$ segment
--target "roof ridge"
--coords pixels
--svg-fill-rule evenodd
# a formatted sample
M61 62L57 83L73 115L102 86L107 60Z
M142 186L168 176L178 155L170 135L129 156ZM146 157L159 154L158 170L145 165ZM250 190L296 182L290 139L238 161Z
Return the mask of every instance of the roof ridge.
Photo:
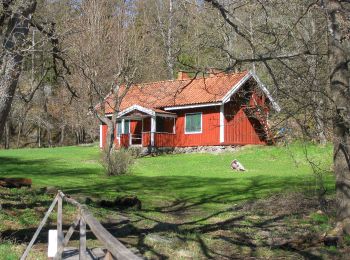
M213 78L213 76L208 76L210 77L193 78L183 79L176 79L162 80L149 82L143 83L139 83L133 84L133 86L150 85L159 83L172 82L192 81L196 80L205 79ZM245 70L241 72L223 73L216 73L218 74L214 76L216 77L222 77L237 74L241 74L249 72L249 70Z

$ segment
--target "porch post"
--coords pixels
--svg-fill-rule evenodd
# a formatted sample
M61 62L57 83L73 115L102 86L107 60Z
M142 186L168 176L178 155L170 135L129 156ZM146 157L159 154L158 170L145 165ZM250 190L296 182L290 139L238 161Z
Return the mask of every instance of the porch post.
M152 116L151 119L151 146L154 146L154 140L156 129L156 116Z
M121 121L121 125L122 131L121 131L123 135L124 133L124 129L125 119L123 119Z
M220 143L223 143L225 139L224 136L224 122L225 124L224 119L224 104L220 105Z

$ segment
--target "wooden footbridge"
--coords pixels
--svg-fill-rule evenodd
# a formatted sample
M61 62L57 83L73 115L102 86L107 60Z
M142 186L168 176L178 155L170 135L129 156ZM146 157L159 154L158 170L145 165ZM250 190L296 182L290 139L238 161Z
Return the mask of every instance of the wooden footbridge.
M52 232L58 237L53 239L58 245L53 245L53 256L48 255L53 259L77 259L81 260L90 259L119 259L123 260L136 259L142 259L126 247L104 228L101 224L90 212L85 205L79 203L75 200L66 196L63 192L59 191L56 196L34 234L24 253L20 259L25 260L34 244L37 238L57 203L57 232ZM62 218L63 212L63 200L77 208L77 215L74 221L64 235L62 228L63 224ZM88 249L86 245L86 226L88 225L91 231L102 244L104 248L96 248ZM79 248L67 248L68 243L75 230L79 225Z

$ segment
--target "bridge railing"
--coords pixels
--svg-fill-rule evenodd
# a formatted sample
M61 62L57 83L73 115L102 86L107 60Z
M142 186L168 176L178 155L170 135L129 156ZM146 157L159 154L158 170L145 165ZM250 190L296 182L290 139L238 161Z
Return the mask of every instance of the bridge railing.
M99 221L93 216L86 206L67 196L59 190L56 196L38 227L26 249L20 259L25 260L27 257L37 238L47 221L47 220L57 204L57 251L54 259L62 259L63 252L75 230L79 225L79 232L80 236L79 241L79 259L87 259L86 242L86 225L89 225L91 231L107 250L105 259L123 259L127 260L132 259L142 259L133 253L103 227ZM63 223L62 216L63 218L63 200L77 208L77 214L75 219L66 232L65 237L62 229Z

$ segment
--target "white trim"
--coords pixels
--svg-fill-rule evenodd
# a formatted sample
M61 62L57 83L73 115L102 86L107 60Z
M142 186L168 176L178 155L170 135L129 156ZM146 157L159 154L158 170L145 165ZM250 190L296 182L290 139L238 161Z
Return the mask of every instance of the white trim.
M151 146L154 146L154 140L156 129L156 118L157 117L153 116L151 118Z
M156 111L156 116L160 117L169 118L175 118L178 116L176 115L169 114L163 113L165 114L157 112Z
M102 138L103 131L103 127L101 123L100 127L99 131L100 129L100 136L99 140L100 144L99 142L99 147L102 148L103 146L102 141L103 143L103 136Z
M177 119L173 118L173 134L176 134L176 120Z
M184 132L186 134L201 134L203 131L203 113L201 112L195 112L193 113L186 113L185 116ZM187 121L186 119L187 115L192 115L190 114L194 115L192 114L200 114L201 116L201 130L196 132L187 132L186 129L186 121Z
M282 111L281 110L281 108L278 104L273 98L271 94L269 92L265 85L261 82L257 75L253 72L251 72L252 77L255 79L259 86L266 95L271 102L274 109L278 112Z
M246 81L252 76L250 70L239 82L235 84L227 94L222 98L222 102L225 103L227 103L231 97L231 96L235 94Z
M125 134L124 131L125 119L122 119L121 122L121 134Z
M222 98L222 102L225 103L226 103L230 100L231 96L235 94L244 84L249 79L252 77L254 78L260 88L271 102L274 109L278 112L282 111L281 110L280 106L277 103L273 98L266 87L260 80L257 75L253 72L249 71L238 83L234 85L228 93Z
M164 108L165 111L176 110L184 109L199 108L206 107L217 106L222 104L222 102L216 102L214 103L210 103L198 104L190 105L178 106L168 107Z
M223 143L225 138L224 137L224 126L225 128L224 121L224 105L223 103L220 107L220 143Z
M124 115L129 113L134 110L137 110L150 115L153 116L155 116L155 112L153 110L146 108L143 107L138 105L133 105L122 111L118 114L118 117L122 117Z
M118 129L118 125L121 125L123 123L121 121L117 121L115 126L116 130L116 137L118 141L119 146L120 144L120 140L121 142L120 137L120 135L123 133L119 133ZM122 128L121 129L122 131Z

